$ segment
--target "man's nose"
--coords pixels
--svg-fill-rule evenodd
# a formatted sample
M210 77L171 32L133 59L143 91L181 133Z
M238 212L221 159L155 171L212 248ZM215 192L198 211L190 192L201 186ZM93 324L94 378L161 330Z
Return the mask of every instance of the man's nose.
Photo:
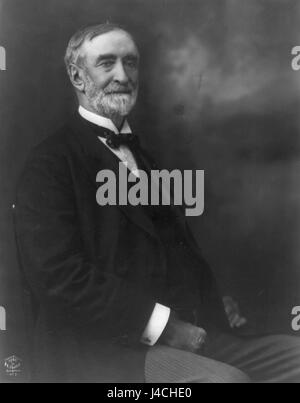
M120 82L118 83L124 84L128 83L129 79L126 71L122 62L118 62L115 68L114 77L115 81Z

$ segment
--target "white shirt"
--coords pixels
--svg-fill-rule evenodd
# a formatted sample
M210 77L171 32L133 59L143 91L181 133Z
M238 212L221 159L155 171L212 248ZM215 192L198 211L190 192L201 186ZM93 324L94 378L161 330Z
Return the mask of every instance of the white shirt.
M141 342L150 346L154 346L162 334L169 320L171 309L158 303L157 303L152 314L150 319L142 336ZM127 120L126 119L120 132L113 122L109 119L96 114L87 110L81 106L79 108L79 114L88 121L94 124L107 129L117 134L127 134L132 132ZM99 136L99 140L115 154L128 168L133 174L139 178L138 167L134 157L130 150L126 146L122 146L118 149L113 149L108 146L105 139Z
M87 120L94 124L105 128L116 134L125 134L132 133L132 131L126 119L120 132L115 125L111 120L96 114L87 110L81 106L79 108L79 112L82 117ZM135 176L139 177L138 167L134 157L130 150L125 146L121 145L119 149L111 149L106 143L106 139L99 136L99 140L109 148L125 165Z

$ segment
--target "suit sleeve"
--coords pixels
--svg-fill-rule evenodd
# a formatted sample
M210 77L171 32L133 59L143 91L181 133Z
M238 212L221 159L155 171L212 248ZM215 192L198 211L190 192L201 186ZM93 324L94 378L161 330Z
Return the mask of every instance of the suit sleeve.
M34 294L42 307L46 310L48 319L59 326L61 324L81 329L87 332L96 333L103 337L121 337L139 341L155 307L155 302L146 290L140 289L135 285L105 272L105 267L99 267L89 260L84 251L76 205L74 190L69 177L67 161L61 157L45 155L41 156L34 155L28 162L21 179L18 189L16 202L15 217L16 235L22 267Z

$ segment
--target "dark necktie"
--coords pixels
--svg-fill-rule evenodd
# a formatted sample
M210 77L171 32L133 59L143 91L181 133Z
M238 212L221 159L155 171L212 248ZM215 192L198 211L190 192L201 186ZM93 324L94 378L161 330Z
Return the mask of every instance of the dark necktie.
M115 149L115 150L120 148L120 146L126 146L130 149L132 149L136 148L139 144L139 140L138 136L132 133L126 133L116 134L113 132L106 130L106 131L99 133L99 136L105 139L107 144L110 148Z

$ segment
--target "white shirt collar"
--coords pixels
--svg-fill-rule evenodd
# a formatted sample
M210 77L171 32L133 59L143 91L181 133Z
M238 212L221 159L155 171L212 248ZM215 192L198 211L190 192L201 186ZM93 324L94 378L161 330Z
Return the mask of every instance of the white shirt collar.
M92 123L101 127L103 127L115 133L116 134L125 134L132 133L132 131L127 120L125 120L122 128L120 132L113 122L109 119L89 111L80 105L78 111L81 116L88 121Z

